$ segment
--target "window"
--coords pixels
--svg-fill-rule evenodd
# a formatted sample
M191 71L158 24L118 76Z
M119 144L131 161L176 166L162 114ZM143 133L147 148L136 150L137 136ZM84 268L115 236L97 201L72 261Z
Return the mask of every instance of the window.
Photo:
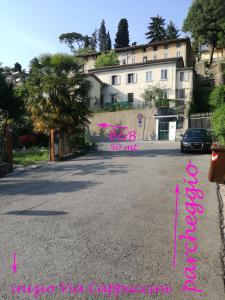
M177 57L181 57L181 52L179 50L176 54Z
M153 48L153 51L157 51L158 49L157 45L156 47L155 45Z
M143 62L147 62L147 56L144 56L143 58Z
M152 81L152 71L147 71L146 74L146 81Z
M127 74L127 82L128 84L135 83L135 74L133 73L129 73L131 74Z
M161 70L161 80L167 80L168 78L168 74L167 69L163 69L165 70Z
M164 49L168 49L169 47L168 43L167 45L166 43L164 46Z
M134 98L134 94L132 93L128 93L128 102L133 103Z
M154 55L153 58L153 60L157 60L157 55Z
M118 95L116 94L112 94L111 97L111 103L116 103L118 99Z
M176 45L177 48L180 48L181 47L181 43L179 42L177 42Z
M168 57L168 53L164 53L164 59L167 59Z
M111 84L114 85L118 85L118 76L117 75L113 75L111 78Z
M132 64L135 64L135 58L133 56L132 60Z
M168 90L162 90L163 94L163 99L168 99Z
M122 59L122 64L125 65L126 63L126 59Z
M143 48L143 52L146 52L146 48Z
M189 81L189 73L187 72L180 72L180 82L187 81Z
M176 98L179 100L184 100L185 98L185 89L179 89L177 90L176 91Z

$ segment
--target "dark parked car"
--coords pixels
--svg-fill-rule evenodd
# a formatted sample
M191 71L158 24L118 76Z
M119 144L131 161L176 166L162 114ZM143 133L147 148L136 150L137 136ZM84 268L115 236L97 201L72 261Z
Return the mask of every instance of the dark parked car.
M181 152L183 153L187 151L193 151L206 152L210 152L212 143L212 139L210 133L205 129L198 128L194 129L187 129L184 135L180 135L182 136L181 145Z

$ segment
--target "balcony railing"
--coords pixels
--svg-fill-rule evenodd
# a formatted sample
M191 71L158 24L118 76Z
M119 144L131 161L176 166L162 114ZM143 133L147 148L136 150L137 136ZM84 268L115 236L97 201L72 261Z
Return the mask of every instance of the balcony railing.
M119 101L121 102L109 103L105 103L104 105L100 105L98 104L93 107L92 106L92 111L97 112L102 112L106 111L110 112L122 110L142 109L149 107L153 107L152 106L149 102L141 101L137 102ZM164 101L160 105L160 102L157 103L157 107L167 107L172 109L175 111L183 112L185 108L185 103L183 100L163 99ZM165 101L167 102L167 105L163 105L163 104Z

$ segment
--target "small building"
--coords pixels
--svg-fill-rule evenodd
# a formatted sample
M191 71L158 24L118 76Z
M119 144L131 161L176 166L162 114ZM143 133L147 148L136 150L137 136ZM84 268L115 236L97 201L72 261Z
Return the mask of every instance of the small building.
M200 48L200 56L199 60L202 61L207 61L207 63L210 59L211 51L212 50L210 46L204 45L203 44ZM213 62L225 61L225 49L223 48L216 48L214 49L213 58Z

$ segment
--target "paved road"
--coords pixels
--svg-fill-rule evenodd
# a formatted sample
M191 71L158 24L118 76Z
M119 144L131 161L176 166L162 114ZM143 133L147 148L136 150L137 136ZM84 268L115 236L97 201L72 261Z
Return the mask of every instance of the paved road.
M174 288L171 296L148 296L140 295L126 296L121 295L117 299L169 299L174 300L187 299L224 300L224 291L220 256L222 247L219 228L218 205L216 194L216 186L207 182L207 174L210 155L196 155L180 154L177 143L157 142L140 143L140 151L135 152L108 152L109 144L101 144L97 152L66 162L43 166L37 169L20 174L8 176L0 180L0 284L0 299L33 299L29 293L12 296L11 289L12 284L40 285L58 284L62 282L74 284L79 283L86 287L95 279L94 289L101 283L118 283L138 285L153 285L166 284ZM198 242L197 254L192 255L196 258L196 287L205 291L201 294L191 293L184 294L181 290L184 279L183 270L185 266L184 247L183 241L178 241L177 270L172 269L173 252L175 197L174 189L176 184L180 184L180 191L184 190L183 177L186 165L190 159L196 164L199 170L199 186L205 193L205 198L202 202L205 209L204 215L199 216L195 235ZM50 295L51 287L47 296L43 294L37 299L109 299L100 295L95 297L88 296L88 292L81 296L58 293ZM185 227L184 195L180 195L180 202L178 226L178 233L184 233ZM11 272L12 255L15 250L17 258L17 271L15 275Z

